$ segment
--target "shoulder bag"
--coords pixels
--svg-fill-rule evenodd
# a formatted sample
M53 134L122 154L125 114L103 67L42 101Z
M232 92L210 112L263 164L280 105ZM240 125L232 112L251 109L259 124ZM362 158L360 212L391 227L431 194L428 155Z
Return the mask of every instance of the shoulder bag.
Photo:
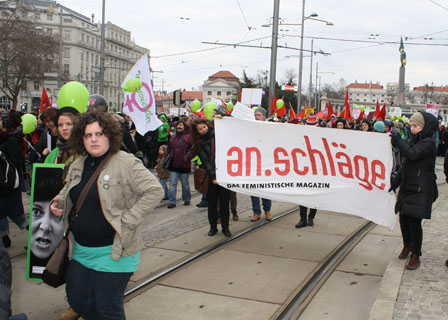
M194 184L195 190L199 192L199 193L208 194L209 177L204 168L200 167L198 167L194 172ZM215 146L214 139L212 139L211 142L211 157L210 159L212 163L216 160L214 158L215 156Z
M68 239L71 228L80 210L88 192L92 185L96 180L102 170L109 162L112 157L110 152L103 160L88 181L82 190L75 206L72 208L73 212L66 232L63 238L53 253L46 265L42 278L43 282L50 286L56 288L65 283L66 281L66 271L68 263L68 259L69 243Z
M169 170L172 160L173 159L175 150L177 149L179 145L183 138L183 136L177 143L175 147L171 152L172 153L168 154L164 161L162 163L162 168L168 170Z

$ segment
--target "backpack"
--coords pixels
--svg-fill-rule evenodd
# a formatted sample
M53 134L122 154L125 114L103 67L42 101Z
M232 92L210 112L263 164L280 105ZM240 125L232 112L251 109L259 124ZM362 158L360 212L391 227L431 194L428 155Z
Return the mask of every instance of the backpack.
M7 158L5 153L0 149L0 194L5 195L9 194L15 189L19 187L19 176L17 171L15 167L9 159Z

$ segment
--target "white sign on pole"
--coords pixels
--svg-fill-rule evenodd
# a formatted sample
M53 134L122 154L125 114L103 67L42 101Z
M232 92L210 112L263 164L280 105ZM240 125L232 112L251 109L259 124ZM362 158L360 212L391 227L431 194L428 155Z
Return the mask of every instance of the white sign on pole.
M255 120L255 118L254 111L250 108L243 104L239 102L237 102L233 109L232 113L232 117L239 119L246 120Z
M128 80L132 78L139 78L142 82L142 88L137 92L124 92L125 102L123 108L124 113L130 116L136 127L138 133L143 136L146 132L155 130L163 123L157 118L156 111L156 104L151 82L149 64L147 55L144 55L137 61L124 80L121 87L124 88Z
M402 109L399 107L390 107L389 109L389 113L390 115L396 117L394 116L401 117L402 113Z
M246 121L227 117L215 120L217 182L222 186L234 191L263 198L300 204L307 207L351 214L365 218L378 224L394 228L396 217L394 212L395 196L393 192L389 192L392 166L392 150L389 136L384 134L346 130L336 130L307 126L301 126L258 121ZM288 137L288 139L279 139L279 137Z
M241 103L247 105L247 106L256 105L261 105L262 97L262 89L260 88L243 88L242 90L241 99Z
M427 104L426 112L431 114L435 116L436 117L438 117L439 105L435 104Z

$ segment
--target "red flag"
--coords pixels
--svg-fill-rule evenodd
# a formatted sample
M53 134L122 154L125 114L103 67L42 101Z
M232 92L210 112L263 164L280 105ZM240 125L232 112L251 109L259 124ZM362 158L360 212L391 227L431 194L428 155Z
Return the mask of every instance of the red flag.
M294 119L297 118L297 115L292 106L291 103L289 103L290 107L290 112L289 117L290 115L290 119Z
M379 117L377 118L382 118L380 119L385 120L386 116L386 107L385 102L379 113Z
M335 113L331 104L331 102L329 102L326 106L324 112L324 117L322 118L326 119L330 119L333 114L335 114Z
M277 108L276 103L278 99L276 96L275 97L271 97L271 110L270 114L271 116L276 112Z
M45 111L46 108L51 107L51 103L46 92L45 88L43 88L40 104L40 110L41 112Z
M365 115L365 111L362 111L359 116L358 118L359 120L363 120Z
M352 119L350 110L349 97L348 88L346 91L345 103L344 101L345 107L344 109L339 116L346 118L347 120L351 120Z
M284 105L281 109L277 109L277 117L279 118L283 117L286 113L286 106Z
M305 108L299 113L298 118L303 119L305 118L305 109L307 108Z
M380 116L380 108L379 103L377 98L377 100L375 114L375 118L379 118Z

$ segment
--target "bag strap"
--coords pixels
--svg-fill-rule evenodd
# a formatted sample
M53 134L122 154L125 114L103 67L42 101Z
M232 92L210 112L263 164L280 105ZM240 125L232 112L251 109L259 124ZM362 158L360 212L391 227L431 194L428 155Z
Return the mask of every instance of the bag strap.
M64 238L68 238L71 228L81 208L86 197L88 192L93 184L97 179L100 173L106 166L110 161L113 155L112 153L109 153L100 163L97 168L89 179L85 186L83 188L80 194L75 205L72 209L72 211L74 207L73 215L72 213L68 227Z

